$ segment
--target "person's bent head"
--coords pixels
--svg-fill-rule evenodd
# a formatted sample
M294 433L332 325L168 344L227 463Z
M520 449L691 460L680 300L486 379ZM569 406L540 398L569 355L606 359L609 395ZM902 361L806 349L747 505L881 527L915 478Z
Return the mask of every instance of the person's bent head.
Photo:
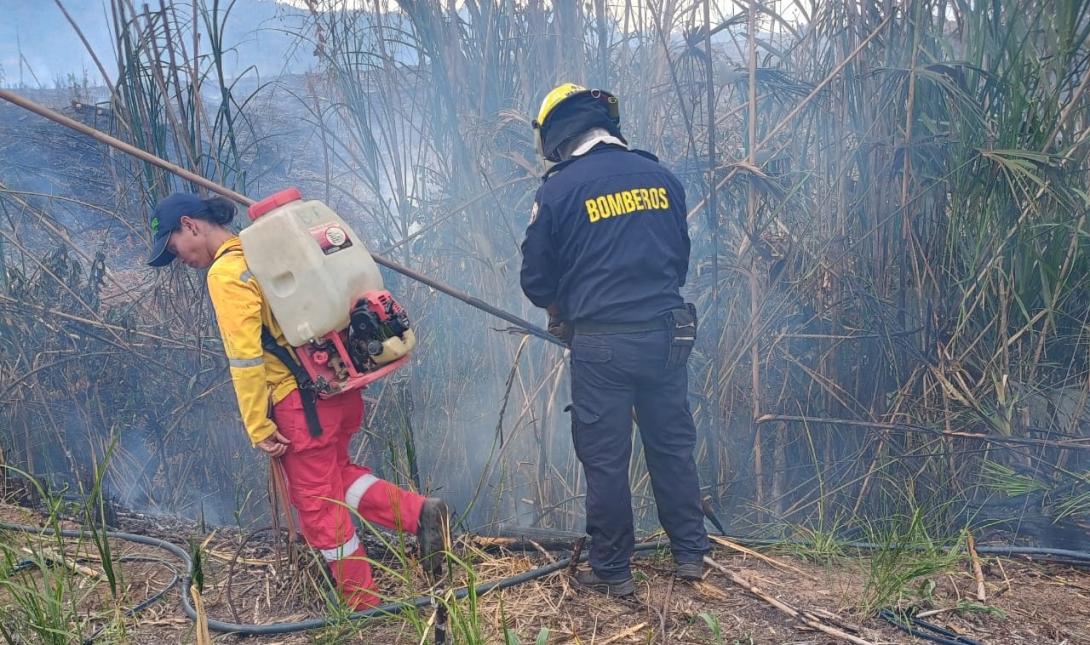
M149 225L153 236L152 249L148 261L149 266L162 267L177 259L191 268L206 268L211 265L220 246L234 234L227 227L234 218L236 211L235 204L223 197L201 198L197 195L188 193L175 193L159 202L149 218Z

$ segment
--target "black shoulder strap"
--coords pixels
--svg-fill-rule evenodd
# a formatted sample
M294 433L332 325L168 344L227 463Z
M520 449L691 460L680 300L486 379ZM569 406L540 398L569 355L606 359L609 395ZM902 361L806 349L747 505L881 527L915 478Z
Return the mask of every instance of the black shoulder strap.
M309 433L314 437L320 436L322 432L316 404L317 398L315 385L309 375L297 361L288 349L277 343L271 332L266 326L262 325L262 348L271 353L287 367L296 381L300 394ZM234 247L224 251L214 258L213 263L230 253L243 253L242 249Z
M277 343L270 330L263 324L262 329L262 345L265 350L271 353L287 367L295 379L299 390L306 419L309 433L314 437L320 436L322 432L316 404L317 399L315 386L309 375L297 361L288 349Z

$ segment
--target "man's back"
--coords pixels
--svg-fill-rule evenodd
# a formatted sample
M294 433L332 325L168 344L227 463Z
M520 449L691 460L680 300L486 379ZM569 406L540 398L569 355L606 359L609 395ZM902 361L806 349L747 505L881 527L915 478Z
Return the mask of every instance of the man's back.
M672 174L651 157L612 146L601 146L557 169L538 191L534 215L523 246L522 286L528 297L538 306L558 305L563 318L575 322L627 323L649 321L683 305L679 290L684 283L688 267L689 249L684 190Z

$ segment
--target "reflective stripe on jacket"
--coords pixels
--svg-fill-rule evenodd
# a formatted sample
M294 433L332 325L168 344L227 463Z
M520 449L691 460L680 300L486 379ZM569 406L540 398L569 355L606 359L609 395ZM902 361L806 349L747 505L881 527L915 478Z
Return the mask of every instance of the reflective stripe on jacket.
M288 368L270 353L263 350L261 340L262 325L266 326L280 345L287 345L279 326L275 320L260 287L248 268L239 238L235 236L224 243L216 252L216 258L207 274L207 284L228 362L242 421L252 443L256 444L272 435L277 428L269 416L269 405L278 403L296 389L297 385Z

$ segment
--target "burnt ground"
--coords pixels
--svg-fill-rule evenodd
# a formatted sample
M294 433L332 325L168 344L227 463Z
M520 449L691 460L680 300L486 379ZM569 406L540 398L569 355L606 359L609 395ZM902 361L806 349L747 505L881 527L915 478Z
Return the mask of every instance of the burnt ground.
M449 622L465 626L454 634L478 633L478 642L503 642L504 624L524 643L532 643L547 628L547 643L828 643L844 641L814 630L772 606L767 599L778 601L871 643L921 643L875 617L862 614L871 562L867 556L835 556L816 561L783 551L764 550L774 564L718 545L711 557L734 576L712 570L701 583L688 583L672 579L668 555L652 553L636 560L637 596L630 600L611 599L573 585L564 572L477 598L475 617L468 600L457 601ZM981 562L987 601L976 601L977 582L970 567L961 563L909 583L916 611L937 611L928 621L981 643L1090 643L1090 572L1067 565L1018 559L984 558ZM202 533L194 524L124 513L116 521L122 530L163 538L187 548L190 540L202 543L205 609L210 618L231 622L266 623L333 615L322 597L321 569L305 547L277 552L271 529L243 535L236 529L219 528ZM431 643L431 633L422 641L418 626L435 618L427 608L410 618L386 618L303 633L252 637L212 634L216 643ZM195 642L194 628L180 608L177 587L139 615L124 619L124 629L106 632L98 642L149 643ZM179 560L158 550L117 540L111 542L115 559L137 555L163 561L121 563L121 607L133 606L168 585ZM478 584L531 569L565 554L511 549L486 539L461 539L455 549L461 559L472 563ZM83 564L70 585L82 615L111 615L109 595L91 544L65 540L65 559ZM372 541L369 552L390 570L377 572L379 587L394 597L409 597L423 591L424 582L411 558L402 564L393 553L399 548ZM0 521L40 524L43 516L20 507L0 504ZM8 546L57 549L56 541L14 533L4 533ZM756 587L765 600L738 585L740 581ZM12 603L12 596L0 591L0 607ZM86 637L101 623L91 623L82 628ZM29 570L19 576L41 575Z

